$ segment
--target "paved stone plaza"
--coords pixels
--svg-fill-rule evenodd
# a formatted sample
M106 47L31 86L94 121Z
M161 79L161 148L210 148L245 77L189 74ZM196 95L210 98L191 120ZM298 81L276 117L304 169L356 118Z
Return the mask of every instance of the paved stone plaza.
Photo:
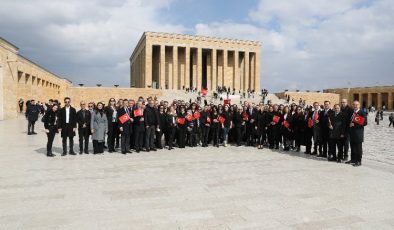
M22 117L0 122L0 229L192 229L394 229L394 152L392 147L394 128L387 128L387 119L378 127L371 122L366 131L365 155L362 167L355 168L348 165L328 162L299 153L285 153L244 147L177 149L173 151L164 150L155 152L126 155L116 154L70 156L60 157L61 139L56 135L54 152L58 155L54 158L46 158L45 153L46 138L41 121L37 121L39 134L35 136L26 136L26 121Z

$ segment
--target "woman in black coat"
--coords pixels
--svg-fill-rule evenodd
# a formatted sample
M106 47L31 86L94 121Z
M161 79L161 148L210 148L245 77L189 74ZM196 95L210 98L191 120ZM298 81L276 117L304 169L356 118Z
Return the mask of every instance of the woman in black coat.
M186 132L188 124L186 119L185 118L187 114L186 111L185 106L182 105L178 114L177 117L180 120L178 121L183 121L183 125L181 122L178 122L177 127L177 131L178 137L177 139L179 148L185 148L186 142Z
M165 129L167 128L166 124L167 118L167 114L165 113L164 106L162 105L159 106L158 115L158 126L156 130L156 137L155 142L156 148L161 149L163 149L162 142L162 138L164 132L165 134Z
M274 145L275 149L279 149L279 145L282 141L281 129L281 125L283 120L283 117L278 105L274 105L272 114L273 116L271 122L273 127L273 131ZM278 122L274 121L275 119L275 117L279 117L279 121Z
M168 136L168 150L172 150L173 148L174 141L175 137L177 124L176 121L177 115L176 110L174 106L171 106L168 110L166 117L166 133Z
M270 105L267 112L266 117L268 125L267 126L267 134L269 146L270 149L273 149L275 146L276 129L276 124L273 120L274 115L276 115L276 112L275 114L274 109L273 106Z
M304 136L306 128L305 119L304 113L302 107L298 106L295 114L293 118L292 127L293 127L295 140L296 152L299 152L300 150L301 145L304 145Z
M56 156L52 153L52 146L54 139L55 135L57 132L57 119L58 105L56 104L54 104L51 109L50 109L47 111L42 119L42 120L44 123L45 131L47 135L47 155L48 157L52 157Z
M267 122L267 114L266 107L261 106L258 112L257 117L257 125L258 143L258 148L261 149L262 149L266 141L266 136L267 126L269 122Z
M290 146L292 142L293 138L293 128L291 124L292 124L292 117L290 112L289 111L289 107L287 106L286 105L283 109L283 120L281 124L281 131L283 139L284 151L288 151L290 150Z
M218 119L219 115L216 105L212 107L211 118L212 122L211 129L213 141L213 145L217 147L219 147L219 129L221 124L220 123Z

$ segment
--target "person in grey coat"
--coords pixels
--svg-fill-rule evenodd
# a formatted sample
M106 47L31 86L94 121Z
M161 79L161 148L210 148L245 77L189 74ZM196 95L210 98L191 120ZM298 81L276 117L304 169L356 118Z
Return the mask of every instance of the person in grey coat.
M104 146L105 134L107 133L108 125L108 121L105 113L103 109L104 106L102 102L98 102L100 103L97 103L97 110L93 112L92 116L91 117L91 126L90 124L91 129L93 144L94 154L104 153Z

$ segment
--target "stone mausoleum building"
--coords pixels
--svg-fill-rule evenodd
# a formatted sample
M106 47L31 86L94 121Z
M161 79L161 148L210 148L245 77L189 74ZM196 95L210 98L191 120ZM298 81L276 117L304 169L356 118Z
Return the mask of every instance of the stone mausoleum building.
M145 32L138 43L130 58L131 76L131 87L142 88L171 89L197 88L198 90L202 89L215 90L217 86L223 86L232 90L241 91L254 90L258 92L260 89L260 61L261 43L257 41L253 41L186 35L169 33Z

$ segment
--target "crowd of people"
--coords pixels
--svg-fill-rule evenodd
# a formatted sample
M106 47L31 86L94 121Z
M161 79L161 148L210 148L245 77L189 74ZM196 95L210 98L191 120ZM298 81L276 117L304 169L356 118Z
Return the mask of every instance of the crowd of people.
M79 154L89 154L89 142L91 137L93 144L93 154L103 153L105 148L110 153L119 151L123 154L144 151L155 151L159 149L192 148L199 146L204 147L212 146L216 148L225 147L229 145L239 146L244 145L261 149L266 148L287 151L301 152L301 146L305 146L305 154L315 155L324 158L330 161L343 162L357 166L361 166L362 154L362 143L364 139L364 127L367 123L367 118L358 101L353 101L353 108L349 106L346 99L341 100L341 104L332 105L328 100L322 105L316 102L311 106L266 104L262 103L257 104L245 102L241 105L225 103L221 104L210 104L206 101L202 104L196 102L177 100L171 102L158 100L150 97L146 99L141 97L136 100L122 99L116 100L112 97L106 105L102 102L80 102L78 112L71 104L71 98L65 97L63 106L57 101L50 100L45 106L45 114L42 118L48 139L47 146L47 156L53 157L52 145L56 132L61 134L63 149L62 157L68 154L75 155L73 138L78 132L79 142ZM28 107L26 113L28 120L28 134L34 134L34 124L41 110L33 100ZM350 145L351 159L347 159ZM67 153L67 141L69 149Z

